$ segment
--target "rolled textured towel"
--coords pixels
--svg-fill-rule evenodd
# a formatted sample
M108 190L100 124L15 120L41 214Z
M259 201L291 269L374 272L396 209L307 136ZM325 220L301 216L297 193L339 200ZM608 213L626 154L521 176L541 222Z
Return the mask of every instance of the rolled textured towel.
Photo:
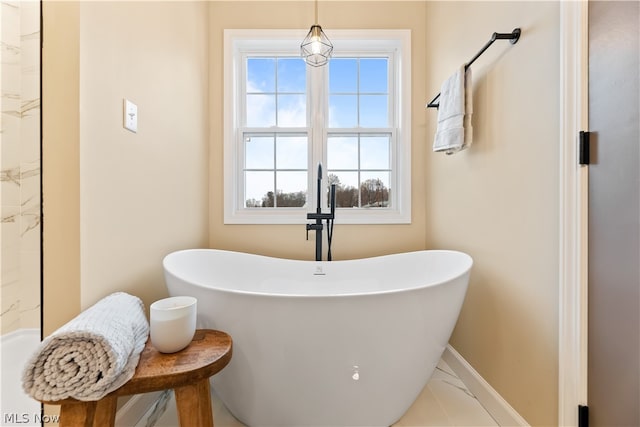
M22 378L23 388L27 394L39 401L56 401L71 397L83 401L99 400L107 394L123 385L133 376L149 332L149 324L145 315L144 305L139 298L122 292L118 292L105 297L44 339L25 366Z

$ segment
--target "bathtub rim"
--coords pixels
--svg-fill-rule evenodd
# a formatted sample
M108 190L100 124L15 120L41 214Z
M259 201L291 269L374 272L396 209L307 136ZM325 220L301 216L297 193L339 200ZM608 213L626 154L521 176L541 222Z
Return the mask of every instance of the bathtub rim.
M20 338L29 336L36 335L38 339L38 342L41 342L41 328L18 328L1 335L0 336L0 345L10 344L12 340L16 340Z
M167 287L167 273L181 281L206 290L212 290L230 294L259 297L306 299L362 297L379 296L416 291L427 288L435 288L457 280L465 275L469 275L474 263L473 258L468 254L462 251L442 249L427 249L395 253L368 257L343 260L327 261L298 260L222 249L204 248L194 248L173 251L165 256L162 261L163 271ZM167 268L168 258L190 252L209 252L228 253L236 255L254 257L265 259L273 259L286 262L299 263L306 263L310 265L362 261L368 260L372 261L377 259L395 257L403 255L427 252L436 253L449 253L464 257L464 268L442 280L436 281L428 281L423 284L405 288L398 288L373 291L344 293L322 294L271 293L264 292L233 289L213 285L197 283L184 278Z

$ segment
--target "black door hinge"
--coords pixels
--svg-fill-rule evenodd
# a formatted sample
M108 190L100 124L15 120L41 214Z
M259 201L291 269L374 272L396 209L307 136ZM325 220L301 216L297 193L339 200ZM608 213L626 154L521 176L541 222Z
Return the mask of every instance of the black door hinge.
M586 165L590 164L590 132L586 131L579 131L579 165Z
M588 427L589 425L589 421L588 406L579 405L578 408L578 427Z

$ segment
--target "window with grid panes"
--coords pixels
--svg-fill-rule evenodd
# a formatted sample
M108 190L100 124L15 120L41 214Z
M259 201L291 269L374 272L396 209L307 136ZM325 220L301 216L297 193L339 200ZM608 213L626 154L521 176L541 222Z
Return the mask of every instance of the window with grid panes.
M262 30L227 30L225 37L225 223L306 223L306 212L315 210L317 163L323 164L323 187L320 192L323 208L328 207L328 189L331 184L336 184L337 221L348 223L410 223L410 161L409 90L410 78L408 56L409 32L400 30L382 31L376 30L377 40L368 39L363 29L334 35L334 56L326 67L308 67L299 56L299 41L292 31Z

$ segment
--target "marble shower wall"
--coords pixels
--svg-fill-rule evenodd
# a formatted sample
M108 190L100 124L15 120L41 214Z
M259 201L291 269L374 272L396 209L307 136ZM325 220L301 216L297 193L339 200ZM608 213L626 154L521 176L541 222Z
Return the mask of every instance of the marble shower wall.
M0 1L0 61L1 119L0 123L1 213L2 220L0 234L1 245L0 260L1 286L0 292L1 298L0 326L2 335L20 328L40 328L40 261L41 247L40 230L41 224L40 151L40 1Z

